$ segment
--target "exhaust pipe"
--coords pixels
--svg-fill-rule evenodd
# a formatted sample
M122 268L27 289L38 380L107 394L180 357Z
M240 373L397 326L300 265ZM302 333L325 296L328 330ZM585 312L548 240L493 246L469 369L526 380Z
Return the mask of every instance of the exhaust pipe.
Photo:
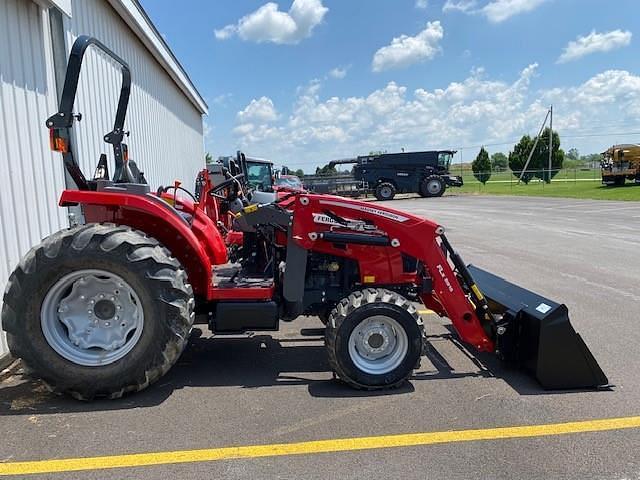
M603 388L610 386L607 378L581 337L571 325L566 305L557 303L505 280L470 264L467 269L480 290L486 298L492 313L503 317L496 323L496 347L500 355L506 360L514 361L532 373L544 389L570 389Z

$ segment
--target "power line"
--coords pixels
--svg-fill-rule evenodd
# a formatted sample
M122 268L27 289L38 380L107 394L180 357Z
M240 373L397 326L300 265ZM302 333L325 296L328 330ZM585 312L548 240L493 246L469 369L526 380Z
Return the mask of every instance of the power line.
M638 135L640 135L640 132L621 132L617 133L612 133L593 134L571 135L564 135L561 137L566 138L576 138L591 137L614 136Z

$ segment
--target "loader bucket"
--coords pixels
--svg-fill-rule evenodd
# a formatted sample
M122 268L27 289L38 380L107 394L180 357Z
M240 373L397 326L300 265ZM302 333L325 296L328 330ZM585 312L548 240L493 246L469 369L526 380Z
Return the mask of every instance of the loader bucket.
M575 331L570 322L566 305L557 303L505 280L477 267L469 265L468 270L482 293L487 299L493 314L503 314L502 328L498 327L497 348L506 360L514 360L535 376L544 389L602 388L608 386L608 380L579 334Z

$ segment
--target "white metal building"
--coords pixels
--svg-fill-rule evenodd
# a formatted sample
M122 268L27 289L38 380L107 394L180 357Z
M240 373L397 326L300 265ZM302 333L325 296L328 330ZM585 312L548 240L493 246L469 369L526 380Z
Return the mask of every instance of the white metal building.
M207 113L207 106L162 38L136 0L0 0L0 180L0 291L4 291L7 278L23 254L47 235L68 225L67 211L57 206L58 197L66 182L61 156L49 151L48 132L44 123L48 116L56 112L68 54L75 38L82 34L95 36L129 63L132 74L132 88L125 129L132 133L125 141L129 146L130 154L144 172L152 188L180 178L189 186L204 163L204 148L202 115ZM101 152L112 156L111 147L102 141L103 134L111 131L119 92L120 73L116 66L94 51L85 56L75 109L83 114L82 122L75 124L74 153L85 175L91 177ZM0 364L8 351L3 333L0 337Z

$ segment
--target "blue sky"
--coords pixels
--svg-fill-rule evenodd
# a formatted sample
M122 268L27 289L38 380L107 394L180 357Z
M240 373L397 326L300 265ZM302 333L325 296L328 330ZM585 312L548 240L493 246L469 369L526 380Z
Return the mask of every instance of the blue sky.
M233 153L237 148L309 172L331 159L367 153L372 150L427 149L449 147L461 149L465 161L476 155L479 145L489 145L489 151L509 151L508 143L526 133L535 134L549 104L554 103L554 126L559 130L564 148L576 147L583 153L599 152L616 142L640 141L640 135L596 136L605 133L640 132L640 1L634 0L357 0L203 1L143 0L142 4L211 107L206 121L206 149L216 156Z

